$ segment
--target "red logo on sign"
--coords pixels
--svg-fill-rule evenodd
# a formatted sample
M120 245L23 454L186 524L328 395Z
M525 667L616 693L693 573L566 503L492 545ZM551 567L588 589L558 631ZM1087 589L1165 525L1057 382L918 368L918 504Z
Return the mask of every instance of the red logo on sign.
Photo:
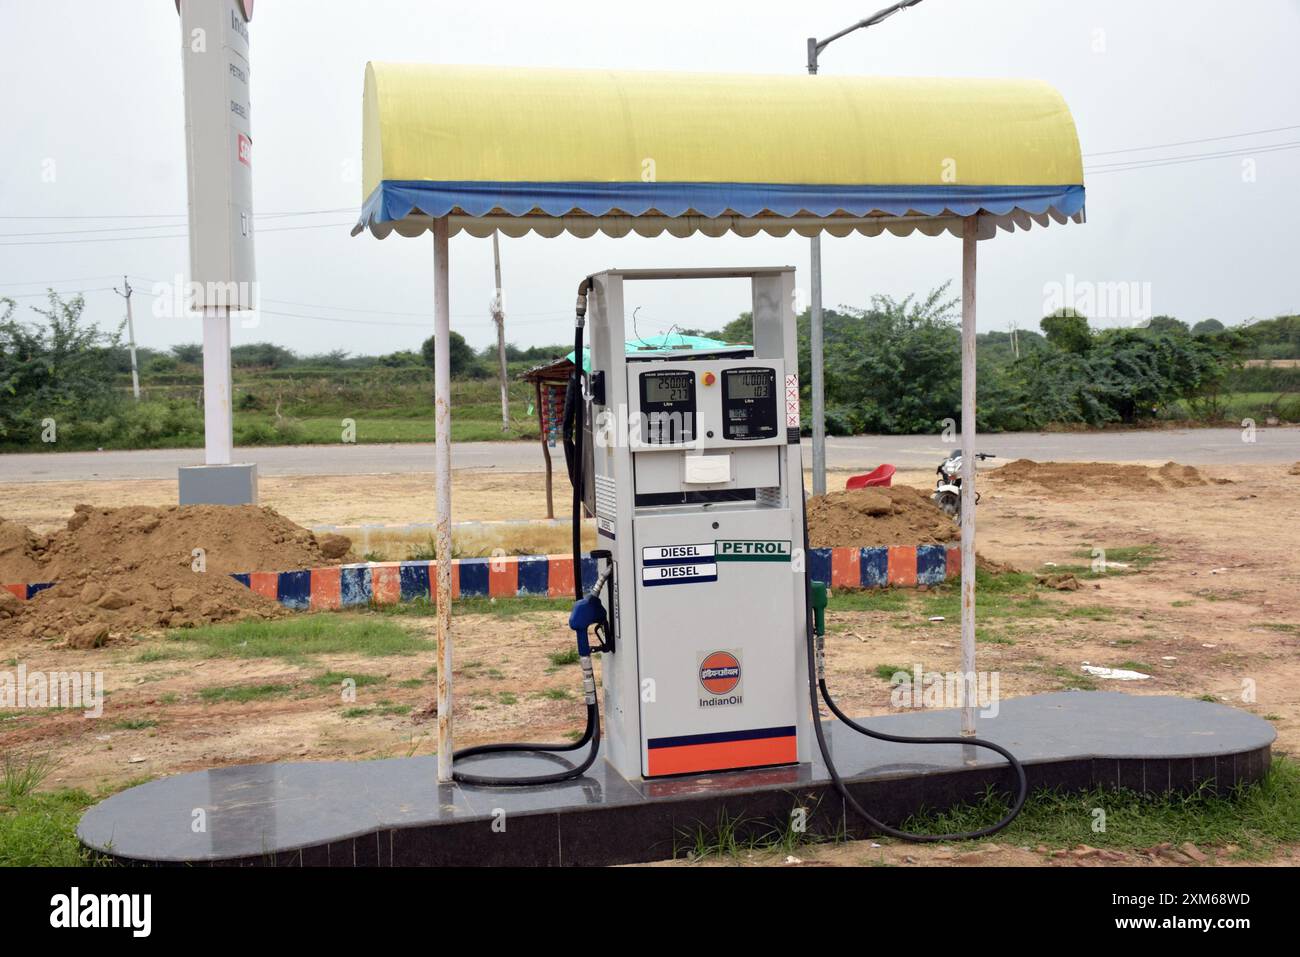
M251 168L251 139L243 133L238 133L237 152L239 162Z
M700 681L705 690L714 695L725 695L734 690L739 684L741 673L740 664L735 656L727 652L718 651L707 655L700 666Z

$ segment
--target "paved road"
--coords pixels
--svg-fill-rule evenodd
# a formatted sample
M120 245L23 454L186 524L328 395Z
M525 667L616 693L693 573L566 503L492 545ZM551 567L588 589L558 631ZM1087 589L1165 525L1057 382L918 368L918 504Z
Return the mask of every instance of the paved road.
M1259 428L1252 443L1244 442L1239 429L1201 429L1090 433L1005 433L983 437L978 446L1003 461L1023 457L1044 461L1178 462L1186 464L1279 464L1300 461L1300 428ZM0 455L0 482L174 479L178 466L202 464L202 450L150 450ZM236 457L257 462L261 475L373 474L433 471L433 444L361 445L263 447L246 450ZM885 462L904 468L932 468L953 447L932 436L863 436L828 439L828 464L833 469L864 468ZM498 469L504 471L541 471L543 458L535 442L483 442L456 444L453 449L454 469ZM810 446L804 445L805 465L810 463ZM562 468L562 451L556 448L557 468Z

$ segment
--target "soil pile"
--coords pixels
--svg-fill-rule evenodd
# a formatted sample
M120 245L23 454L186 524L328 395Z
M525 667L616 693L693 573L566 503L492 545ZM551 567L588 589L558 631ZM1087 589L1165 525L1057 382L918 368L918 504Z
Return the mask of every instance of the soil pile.
M114 636L248 617L270 617L283 612L278 604L258 595L228 576L235 572L288 570L336 563L349 557L350 541L338 535L316 536L268 508L215 506L93 508L79 504L64 529L43 538L9 522L0 528L0 582L58 582L15 609L10 602L0 609L0 637L45 637L79 647L96 646Z
M953 519L941 511L925 493L906 485L830 492L808 500L807 513L809 540L812 547L854 546L859 547L947 543L959 540L959 530Z
M1131 464L1101 463L1037 462L1027 459L1018 459L986 473L988 478L1009 486L1038 486L1058 490L1085 491L1093 493L1121 490L1144 492L1158 492L1173 489L1214 484L1230 484L1227 479L1210 479L1194 467L1168 462L1157 468Z
M26 526L0 519L0 584L12 582L23 583L38 581L43 573L40 561L40 553L45 540L31 532Z

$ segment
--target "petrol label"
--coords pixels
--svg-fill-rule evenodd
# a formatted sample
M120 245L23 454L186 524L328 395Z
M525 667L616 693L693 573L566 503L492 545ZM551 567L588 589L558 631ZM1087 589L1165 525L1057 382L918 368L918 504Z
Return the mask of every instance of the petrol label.
M734 562L790 562L792 553L790 540L717 540L715 544L716 560Z

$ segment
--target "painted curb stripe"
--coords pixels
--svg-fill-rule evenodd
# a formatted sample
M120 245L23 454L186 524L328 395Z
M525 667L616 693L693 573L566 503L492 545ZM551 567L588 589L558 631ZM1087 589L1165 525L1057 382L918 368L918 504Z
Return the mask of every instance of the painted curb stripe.
M295 609L325 609L416 600L436 601L437 561L415 561L362 563L278 572L233 573L231 577L260 595ZM893 586L935 585L960 576L961 562L960 546L932 545L814 548L807 555L813 578L847 590ZM546 555L452 560L452 597L572 596L574 591L573 561L569 555ZM0 584L3 589L26 601L56 582ZM579 561L584 591L595 585L599 562L587 555ZM743 561L790 560L789 556L746 556Z

